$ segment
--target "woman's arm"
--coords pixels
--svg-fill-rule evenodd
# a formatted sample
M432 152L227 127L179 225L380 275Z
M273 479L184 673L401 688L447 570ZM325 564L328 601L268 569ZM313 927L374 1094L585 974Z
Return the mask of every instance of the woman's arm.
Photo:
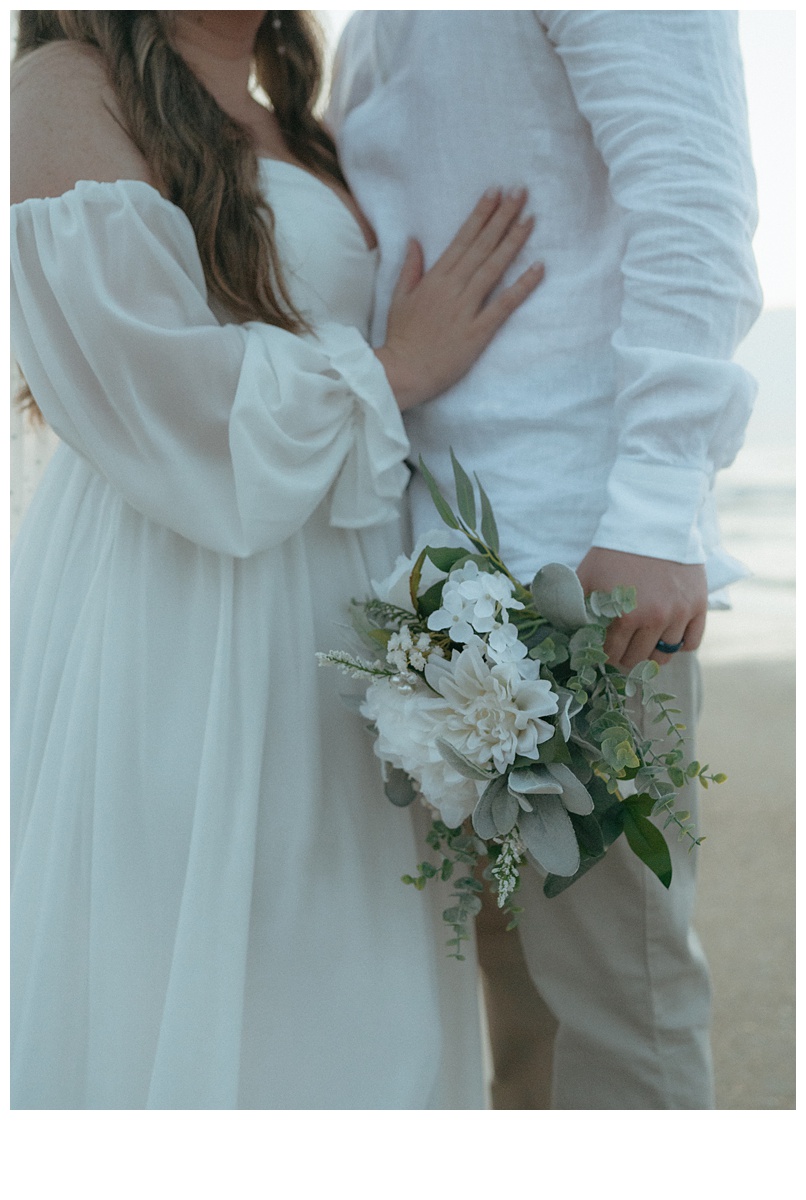
M10 149L11 204L31 198L60 196L82 179L110 182L120 179L138 179L156 186L150 170L123 126L118 105L99 55L90 47L76 42L59 41L35 50L13 64L11 76Z

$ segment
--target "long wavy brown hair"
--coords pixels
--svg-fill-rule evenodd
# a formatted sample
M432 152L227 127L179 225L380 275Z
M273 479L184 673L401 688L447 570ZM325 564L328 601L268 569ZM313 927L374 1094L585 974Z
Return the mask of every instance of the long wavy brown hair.
M292 303L285 285L273 234L275 217L258 184L258 156L249 133L221 109L172 45L173 13L166 11L18 11L17 59L55 40L76 40L99 50L129 134L169 199L186 213L194 230L208 290L238 321L257 319L296 333L307 327ZM322 82L322 34L311 12L282 10L267 13L258 30L254 53L254 79L269 99L291 155L315 173L324 174L346 187L331 139L313 112ZM32 406L30 393L20 399Z

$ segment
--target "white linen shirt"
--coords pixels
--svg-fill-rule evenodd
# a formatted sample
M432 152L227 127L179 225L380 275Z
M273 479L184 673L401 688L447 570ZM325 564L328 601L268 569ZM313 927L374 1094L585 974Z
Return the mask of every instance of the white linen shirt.
M537 567L554 559L576 566L592 545L687 563L706 562L712 592L742 575L745 570L720 548L712 495L715 472L731 462L742 442L756 384L730 357L760 311L760 292L751 248L756 212L736 14L723 11L419 11L359 11L347 25L340 44L329 116L347 178L376 231L381 249L372 340L383 342L390 299L410 235L422 242L427 267L436 260L487 186L526 186L536 226L525 251L504 280L509 283L533 260L545 261L545 281L507 323L467 376L440 397L405 414L415 463L420 453L449 496L453 495L449 446L468 470L477 472L496 509L505 562L527 581ZM422 479L416 474L411 487L415 532L438 523Z

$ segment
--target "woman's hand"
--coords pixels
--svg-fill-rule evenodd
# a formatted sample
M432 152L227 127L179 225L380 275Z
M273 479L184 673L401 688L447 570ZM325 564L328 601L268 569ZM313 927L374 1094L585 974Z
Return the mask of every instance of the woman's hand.
M385 345L376 350L401 410L408 409L443 392L466 373L509 316L537 286L544 274L543 264L533 264L509 287L488 299L524 245L533 228L534 218L519 219L527 195L524 188L504 195L496 188L485 194L432 269L424 272L421 246L412 239L394 291L389 312Z

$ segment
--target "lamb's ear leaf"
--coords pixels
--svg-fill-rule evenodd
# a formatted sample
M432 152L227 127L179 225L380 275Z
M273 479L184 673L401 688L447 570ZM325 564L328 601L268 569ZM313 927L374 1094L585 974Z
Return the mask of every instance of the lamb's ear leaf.
M475 531L476 523L476 511L474 491L472 482L458 461L451 448L450 454L454 475L457 503L460 515L470 529Z
M442 758L452 767L466 778L482 781L490 782L490 775L468 759L445 740L437 737L435 744Z
M442 495L436 482L420 456L419 461L419 469L429 489L432 499L443 522L451 528L459 530L461 526L444 497Z
M409 776L403 771L397 768L390 768L384 790L387 797L391 803L398 807L406 807L412 803L416 794L414 786Z
M581 857L573 825L560 797L556 795L543 795L535 798L533 812L521 812L518 821L518 830L525 847L547 873L568 877L575 875L580 867Z
M488 842L499 835L492 813L492 806L499 793L506 790L507 785L506 776L499 776L492 780L480 798L472 815L472 821L473 827L478 837Z
M562 631L569 632L577 630L589 623L583 589L576 572L563 563L548 563L537 572L531 584L531 593L538 612L553 626Z
M507 789L501 788L494 796L491 807L491 815L499 836L503 837L511 833L517 821L520 810L518 799Z

